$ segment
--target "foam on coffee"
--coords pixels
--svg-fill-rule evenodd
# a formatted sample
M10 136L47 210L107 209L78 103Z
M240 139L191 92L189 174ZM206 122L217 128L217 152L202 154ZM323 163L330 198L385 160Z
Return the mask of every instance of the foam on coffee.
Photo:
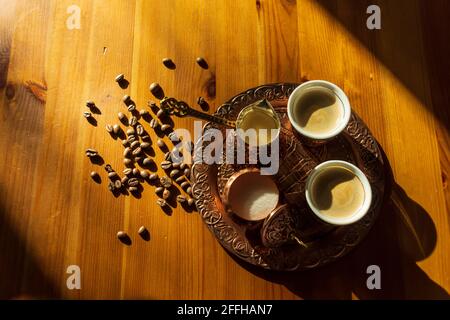
M364 202L365 194L363 185L359 178L354 173L348 169L340 166L332 166L325 169L316 177L312 186L311 185L312 199L315 207L319 210L321 214L336 218L348 217L357 212L362 206Z
M309 88L296 100L294 115L295 120L303 130L307 131L313 134L325 134L331 132L339 125L343 118L344 109L342 101L329 89L317 86Z

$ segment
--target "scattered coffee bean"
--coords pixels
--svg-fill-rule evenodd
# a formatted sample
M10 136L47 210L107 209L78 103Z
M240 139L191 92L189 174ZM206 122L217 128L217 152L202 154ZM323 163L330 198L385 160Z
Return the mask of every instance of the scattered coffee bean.
M129 178L126 176L124 176L121 180L122 185L126 185L128 182Z
M120 131L121 130L119 125L118 124L114 124L113 127L113 133L117 135Z
M128 104L126 103L130 102L131 99L129 95L124 95L122 99L124 103Z
M160 178L160 182L161 184L164 188L168 188L172 186L172 181L169 177L165 176L164 176Z
M166 152L164 155L164 159L170 161L171 161L171 155L172 157L171 152Z
M182 189L183 187L183 189L189 186L191 184L187 181L184 182L180 184L182 185L180 185Z
M181 176L177 177L175 181L178 183L182 183L184 181L185 177L184 176Z
M109 173L114 171L111 165L110 164L106 164L105 167L105 171Z
M162 139L158 139L157 142L158 147L163 148L165 147L165 144L163 140Z
M190 175L190 169L188 168L186 168L183 173L184 173L184 174L188 179Z
M119 83L120 82L124 80L124 74L120 74L116 76L115 81Z
M141 147L137 147L137 148L133 150L132 154L135 156L139 155L142 151Z
M133 141L130 146L132 148L130 149L135 149L136 148L140 145L139 141Z
M131 168L127 168L123 170L123 173L128 176L129 175L133 174L132 173L132 169Z
M95 106L95 104L92 100L88 100L87 102L86 100L86 106L89 108L91 108Z
M93 118L92 117L92 113L87 111L85 112L83 112L83 116L87 119Z
M138 189L139 188L132 186L128 188L128 191L132 193L133 193L138 191Z
M165 199L166 200L170 197L171 193L168 189L165 189L163 192L162 196L164 200Z
M135 168L133 168L132 172L134 176L138 176L140 172L139 173L139 169Z
M178 169L179 168L181 164L179 162L175 162L172 164L173 168Z
M114 183L116 189L120 189L122 186L121 180L116 180Z
M165 132L171 129L171 126L168 124L164 124L161 126L161 130L164 132Z
M134 126L136 125L138 121L136 117L137 116L132 116L131 118L130 116L129 122L129 126Z
M155 98L159 99L163 99L164 97L164 92L160 85L157 83L152 83L149 87L150 92L155 96Z
M172 170L170 173L170 177L173 178L178 175L179 175L180 171L176 169Z
M208 69L208 67L209 67L207 62L206 61L203 57L197 57L196 60L197 64L202 68L204 69Z
M157 120L156 119L152 119L150 122L150 127L154 129L158 127L158 125L159 125Z
M108 184L108 190L112 192L114 192L116 190L114 182L110 181Z
M125 139L121 141L123 146L127 146L129 144L128 140Z
M136 156L134 159L136 160L134 161L139 163L145 158L141 156Z
M126 134L129 135L134 135L135 134L135 130L133 128L129 128L128 130L127 128Z
M150 136L148 134L144 133L141 137L142 140L148 142L151 140Z
M117 233L117 237L121 242L125 243L129 243L129 237L124 231L120 231Z
M149 108L150 107L153 111L153 109L157 109L158 107L156 103L154 101L150 100L147 104Z
M121 121L123 121L126 117L124 113L120 112L118 114L118 119Z
M132 151L133 150L129 147L126 147L123 152L123 155L125 158L130 156L130 155Z
M150 240L150 236L149 232L145 226L141 226L138 231L138 233L141 237L143 239L147 241Z
M158 198L156 202L157 205L161 207L165 207L167 204L166 200L162 199L163 198Z
M161 118L165 116L167 114L164 112L165 111L161 109L157 112L156 116L159 118Z
M149 114L148 110L142 109L139 111L139 114L143 117L148 115Z
M131 112L135 110L136 110L136 106L135 105L131 103L131 104L128 105L127 108L128 111Z
M130 144L136 141L136 136L134 135L129 135L127 138L127 140Z
M174 142L179 142L180 140L178 136L177 136L175 132L170 132L168 136L171 141Z
M111 179L117 178L118 176L118 174L114 171L112 171L108 173L108 177Z
M136 131L137 135L141 136L144 132L144 127L140 124L139 123L136 127Z
M188 205L191 206L194 204L194 199L193 198L189 198L188 201Z
M186 169L187 167L188 169L188 164L184 163L181 163L180 168L182 170Z
M186 189L186 193L190 195L192 195L192 189L193 188L189 187Z
M105 127L107 132L110 133L114 132L113 131L113 126L109 124L108 123Z
M172 164L170 161L164 160L166 161L162 161L160 165L163 170L165 170L170 169L170 168Z
M202 97L198 97L197 102L197 103L201 108L204 111L208 111L209 109L209 105L207 101Z
M156 191L154 192L158 194L163 192L164 191L164 187L158 187L154 190Z
M124 165L126 166L130 166L134 163L133 162L130 158L124 158L123 161Z
M152 159L148 157L144 159L142 163L144 166L147 166L153 163L154 162L153 159ZM141 147L142 149L142 146Z
M186 197L183 195L178 195L176 198L177 202L182 203L186 202Z
M174 62L173 63L172 59L168 58L164 58L162 61L163 65L167 68L172 70L176 68L176 66Z
M136 178L130 178L128 181L128 186L133 187L137 187L139 184L139 180Z
M140 175L143 179L147 179L149 176L150 175L147 170L142 170L140 171Z
M149 180L153 181L157 179L158 179L158 175L156 173L152 173L151 175L150 173Z
M92 171L90 174L91 178L95 180L98 180L99 179L99 175L96 171Z
M88 149L86 149L85 153L88 158L89 156L89 158L97 156L98 154L97 150L90 148Z
M142 142L140 145L140 146L142 149L146 149L150 147L150 143L148 142Z

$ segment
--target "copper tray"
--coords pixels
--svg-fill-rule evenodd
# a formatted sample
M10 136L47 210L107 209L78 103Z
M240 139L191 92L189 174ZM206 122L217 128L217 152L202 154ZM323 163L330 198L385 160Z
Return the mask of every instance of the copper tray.
M294 219L281 215L274 219L256 225L237 220L226 213L220 196L224 184L230 175L246 166L230 165L209 165L202 163L194 163L191 178L197 208L204 222L223 247L244 261L267 269L278 270L301 270L314 268L333 261L345 255L362 240L374 223L380 209L384 191L384 165L378 145L363 121L353 112L345 132L327 144L312 147L307 145L291 126L286 111L288 97L299 84L287 83L262 85L248 90L235 96L219 108L215 114L234 121L240 110L247 105L260 99L267 98L272 104L280 117L282 125L280 136L280 168L275 178L285 202L293 213ZM320 223L309 211L304 195L305 182L309 173L318 163L332 159L345 160L358 166L367 176L372 186L373 202L367 215L359 222L346 226L336 227ZM274 243L283 238L286 224L297 230L307 244L307 249L295 243L284 243L279 246L269 247L264 245L259 235L263 234ZM204 141L196 144L195 152L200 152L211 142ZM211 128L223 129L212 123L206 123L204 130Z

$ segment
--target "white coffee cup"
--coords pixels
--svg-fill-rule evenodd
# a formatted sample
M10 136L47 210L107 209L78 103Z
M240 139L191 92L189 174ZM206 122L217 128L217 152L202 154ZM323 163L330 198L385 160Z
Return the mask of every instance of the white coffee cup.
M322 80L311 80L300 85L293 91L288 100L288 105L287 110L289 119L293 127L302 135L313 140L327 140L336 136L345 129L350 119L351 113L351 107L348 98L342 89L330 82ZM341 101L341 105L343 109L335 127L326 132L316 133L307 130L299 124L297 113L302 112L301 108L298 102L303 95L314 88L320 88L329 91L338 99Z
M308 205L312 211L320 220L333 225L346 225L354 223L364 217L370 208L372 200L372 191L371 186L366 176L359 168L352 164L345 161L337 160L330 160L317 165L311 172L306 181L306 189L305 194ZM332 167L338 167L346 169L355 175L361 183L364 191L364 197L361 205L358 210L351 212L347 215L338 217L334 217L323 213L316 206L316 204L313 198L313 194L312 190L318 176L326 170Z

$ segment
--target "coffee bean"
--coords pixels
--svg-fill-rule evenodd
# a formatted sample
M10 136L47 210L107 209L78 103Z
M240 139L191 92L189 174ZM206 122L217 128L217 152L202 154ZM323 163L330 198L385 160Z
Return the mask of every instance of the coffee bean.
M189 198L188 201L188 205L191 206L194 204L194 199L193 198Z
M163 170L165 170L170 169L170 168L172 164L170 161L164 160L166 161L162 161L160 165Z
M127 138L128 143L130 143L130 144L136 141L136 136L134 135L129 135Z
M142 142L140 145L140 146L142 149L146 149L150 147L150 143L148 142Z
M118 124L114 124L113 127L113 133L117 135L120 131L121 130L119 125Z
M192 189L193 188L189 187L186 189L186 193L190 195L192 195Z
M165 199L166 200L170 197L171 193L168 189L165 189L163 192L162 196L164 200Z
M179 162L175 162L172 164L173 168L178 169L179 168L181 164Z
M133 168L132 172L134 176L138 176L140 172L139 169L135 168Z
M170 152L166 152L164 155L164 159L168 161L171 161L171 153Z
M181 183L180 187L181 185L181 188L185 189L184 188L189 186L191 184L187 181L186 180L185 182Z
M175 132L170 132L168 136L171 141L174 142L179 142L180 140L178 136L177 136Z
M168 124L164 124L161 126L161 130L164 132L165 132L171 129L171 126Z
M197 64L202 68L204 69L208 69L208 67L209 67L207 62L206 61L203 57L197 57L196 60Z
M117 178L118 176L118 174L114 171L108 173L108 177L111 179Z
M143 160L143 165L146 166L147 166L153 163L154 162L153 159L152 159L148 157ZM141 147L142 149L142 146Z
M133 128L129 128L128 130L127 128L126 134L129 135L134 135L135 134L135 130Z
M164 187L158 187L154 190L156 191L154 192L158 194L163 192L164 191Z
M140 145L139 141L133 141L130 146L132 148L130 149L135 149L136 148Z
M128 186L133 187L137 187L139 184L139 180L136 178L130 178L128 181Z
M183 195L178 195L176 198L177 202L182 203L186 202L186 197Z
M105 167L105 171L109 173L114 171L111 165L110 164L106 164Z
M135 110L136 110L136 106L135 105L131 103L131 104L128 105L127 108L128 111L131 112Z
M98 151L92 148L88 148L90 149L86 149L85 153L88 158L89 156L89 158L98 156Z
M137 147L137 148L133 150L132 154L135 156L139 155L142 151L141 147Z
M120 180L116 180L114 183L116 189L120 189L122 186L122 184Z
M130 155L132 151L133 150L129 147L126 147L123 152L123 155L125 158L130 156Z
M182 183L184 181L185 177L184 176L181 176L177 177L175 181L178 183Z
M172 59L168 58L164 58L162 61L162 62L166 68L170 69L172 70L176 68L176 66L174 62L173 63Z
M128 158L124 158L123 161L124 165L126 166L130 166L134 163L133 162L132 160Z
M149 113L147 110L143 109L142 108L139 112L139 114L143 117L148 115Z
M151 128L155 129L156 128L159 126L158 121L156 119L152 119L150 122L150 124Z
M170 177L173 178L178 175L179 175L180 171L176 169L172 170L170 173Z
M142 170L140 171L140 175L143 179L147 179L149 176L149 174L147 170Z
M119 231L117 234L117 238L121 241L123 241L121 242L127 241L125 240L129 238L127 234L123 231Z
M162 139L158 139L157 142L158 147L163 148L165 147L165 143Z
M141 136L141 138L142 140L146 142L152 141L151 140L151 139L149 135L145 133Z
M93 118L92 117L92 113L90 112L85 111L87 112L83 112L83 116L87 119Z
M159 118L161 118L165 116L167 114L164 112L165 111L161 109L157 112L156 116Z
M123 146L127 146L129 144L128 140L125 139L121 141Z
M144 132L144 127L140 124L139 123L136 127L136 131L137 135L141 136Z
M190 176L190 169L188 168L186 168L183 173L184 173L184 174L188 179Z
M114 132L113 131L113 126L109 124L108 123L105 127L107 132L110 133Z
M121 180L122 185L126 185L128 182L129 178L126 176L124 176Z
M124 74L120 74L115 77L115 81L118 83L124 80Z
M129 126L134 126L136 125L138 120L137 120L136 116L132 116L131 118L130 116L129 122Z
M150 240L150 236L149 232L145 226L141 226L138 231L138 233L141 237L143 239L147 241Z
M131 99L129 95L124 95L122 99L124 103L128 104L126 103L130 102Z
M164 176L160 178L160 182L161 184L164 188L168 188L172 186L172 181L169 177L165 176Z
M128 191L132 193L133 193L138 191L138 189L139 188L132 186L128 188Z
M185 163L181 163L180 168L182 170L186 169L187 167L188 169L188 165Z
M141 156L137 156L134 158L135 162L141 163L140 162L145 158Z
M98 180L99 179L99 175L96 171L92 171L90 174L91 178L95 180Z
M118 114L118 119L121 121L123 121L126 117L124 113L120 112Z
M88 100L87 102L86 100L86 106L89 108L91 108L95 106L95 104L92 100Z
M208 111L209 109L209 105L207 101L202 97L198 97L197 102L197 103L201 108L204 111Z
M123 170L123 173L128 176L129 175L133 174L132 173L132 169L131 168L127 168Z
M166 200L159 198L158 198L156 202L157 205L161 207L165 207L167 204Z
M163 99L164 97L164 92L160 85L157 83L152 83L149 87L150 92L158 99Z
M108 184L108 190L112 192L114 192L116 190L115 185L111 180Z
M150 173L149 180L153 181L157 179L158 179L158 175L156 173L152 173L151 175Z

